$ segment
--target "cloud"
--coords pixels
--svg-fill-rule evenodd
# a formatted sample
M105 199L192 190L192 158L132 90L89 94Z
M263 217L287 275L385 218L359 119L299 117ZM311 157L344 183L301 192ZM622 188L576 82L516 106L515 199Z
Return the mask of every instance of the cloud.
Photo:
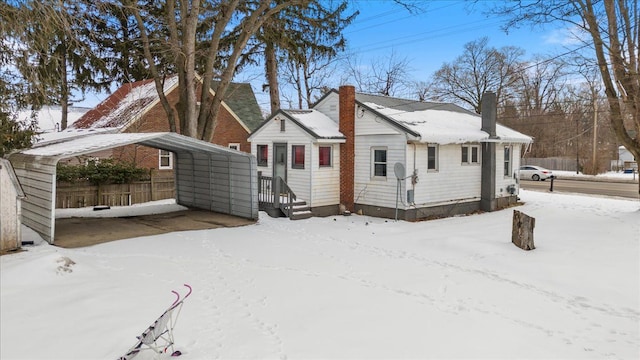
M576 26L571 26L573 27L568 27L555 29L543 36L544 42L547 44L553 44L557 45L568 46L579 45L584 44L585 40L588 35L584 30Z

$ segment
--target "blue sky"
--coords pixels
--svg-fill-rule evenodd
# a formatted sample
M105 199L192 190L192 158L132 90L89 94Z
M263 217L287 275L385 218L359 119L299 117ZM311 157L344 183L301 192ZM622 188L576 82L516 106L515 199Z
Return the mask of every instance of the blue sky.
M498 47L507 46L517 46L526 50L525 59L531 58L535 54L555 54L568 51L565 45L567 32L560 28L550 28L544 29L527 27L511 30L508 34L500 29L504 19L494 17L489 18L481 12L493 1L480 1L475 4L461 0L412 0L421 10L413 13L390 0L360 0L350 2L351 11L361 11L353 22L344 32L348 45L348 52L355 53L364 65L375 59L387 58L393 52L397 58L406 59L409 63L413 80L424 81L445 62L451 62L462 53L464 44L488 36L490 46ZM266 94L261 92L263 71L261 67L237 76L235 81L251 81L261 106L267 108L269 102ZM92 107L105 98L107 94L87 94L86 100L78 105Z
M393 51L399 57L406 58L412 64L414 76L427 78L445 62L451 62L462 53L464 44L485 36L489 38L489 45L494 47L517 46L526 50L525 59L535 54L548 54L565 51L562 45L564 33L561 29L533 29L527 26L521 29L513 29L508 34L500 29L505 19L495 17L489 18L482 13L492 1L481 1L475 5L467 1L442 0L430 1L416 1L423 10L412 14L390 0L365 0L355 2L351 5L361 13L350 27L344 30L351 50L365 57L386 57Z

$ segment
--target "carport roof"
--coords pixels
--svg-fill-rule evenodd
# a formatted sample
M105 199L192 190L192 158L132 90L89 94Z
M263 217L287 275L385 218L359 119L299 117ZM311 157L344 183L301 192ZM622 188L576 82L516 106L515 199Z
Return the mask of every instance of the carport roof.
M224 147L174 133L159 132L157 133L130 133L102 134L88 135L83 137L48 145L44 145L23 151L19 154L35 157L52 159L49 163L56 163L60 159L82 155L131 144L140 144L174 152L186 151L201 152L209 152L226 153L231 156L239 156L246 157L248 154L243 153Z

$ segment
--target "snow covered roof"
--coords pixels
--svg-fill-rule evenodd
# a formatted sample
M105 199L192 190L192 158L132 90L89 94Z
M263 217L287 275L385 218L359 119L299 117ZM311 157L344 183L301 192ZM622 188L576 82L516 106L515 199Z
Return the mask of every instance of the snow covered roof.
M120 146L136 143L170 151L177 151L187 149L200 152L213 151L228 153L231 155L236 154L247 156L247 154L224 147L174 133L166 132L157 132L153 133L105 133L93 134L45 145L18 152L22 155L44 157L52 158L56 163L58 159L92 153Z
M296 110L292 109L284 110L281 109L269 119L262 123L252 134L252 136L259 131L262 127L270 122L270 120L279 116L283 116L297 125L316 139L337 140L343 140L347 138L339 131L339 125L326 115L319 111L314 109L306 110Z
M98 128L109 127L122 129L134 121L140 118L148 108L159 100L158 94L153 79L149 79L123 85L115 92L75 122L71 128ZM166 78L163 87L165 94L178 85L178 75L173 75Z
M346 137L339 131L339 127L337 123L324 114L316 110L310 109L312 110L284 110L284 113L288 115L293 121L295 121L301 125L307 130L311 132L316 138L326 138L324 139L337 138L342 139Z
M39 132L51 132L58 131L61 125L62 109L60 106L44 106L39 110L34 111L28 110L23 110L18 113L18 121L30 121L32 115L35 111ZM67 115L67 127L74 123L90 110L90 108L80 107L69 107Z
M79 129L69 128L63 131L55 132L50 132L39 134L36 138L34 142L33 147L38 147L55 143L71 140L71 139L89 135L93 135L101 133L117 133L119 129L117 128L97 128Z
M457 111L429 108L422 110L407 111L396 108L390 108L376 103L364 102L366 107L382 115L392 122L407 130L418 137L418 141L424 143L451 144L473 142L498 142L530 143L533 138L501 125L497 123L496 128L497 139L491 139L488 133L481 130L482 120L480 116L466 111Z

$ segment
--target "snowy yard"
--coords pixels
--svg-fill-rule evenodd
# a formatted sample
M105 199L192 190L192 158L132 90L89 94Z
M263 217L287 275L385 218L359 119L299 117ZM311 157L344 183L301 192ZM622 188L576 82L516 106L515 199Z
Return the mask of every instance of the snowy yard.
M525 191L520 196L526 204L516 209L536 218L535 251L524 252L510 243L512 209L491 213L415 223L400 222L365 216L335 216L297 221L270 218L261 212L258 224L246 227L184 232L118 241L80 249L64 249L44 244L27 248L25 252L0 257L1 359L114 359L126 352L140 334L175 299L170 291L188 283L194 288L192 296L186 300L176 328L176 347L186 359L223 359L506 358L640 359L640 203L636 201ZM150 359L152 354L141 354L135 359ZM63 256L76 263L64 266Z

